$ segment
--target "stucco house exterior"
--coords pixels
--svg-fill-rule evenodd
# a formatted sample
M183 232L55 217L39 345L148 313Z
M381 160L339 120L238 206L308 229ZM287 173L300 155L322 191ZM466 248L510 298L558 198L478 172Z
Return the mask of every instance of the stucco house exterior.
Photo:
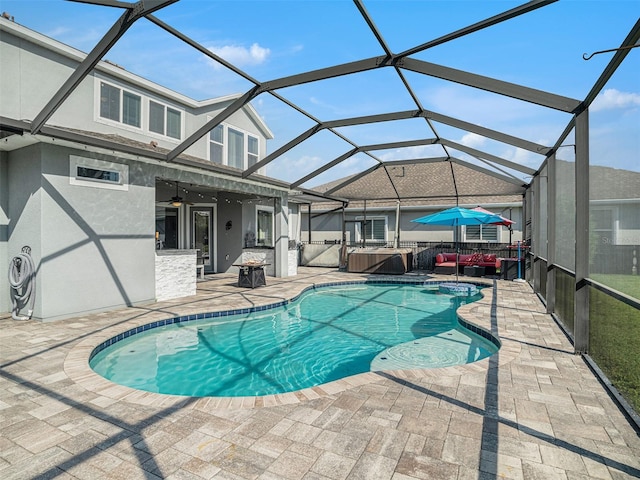
M195 293L196 262L204 264L205 273L233 271L234 265L252 258L269 262L267 274L283 277L295 272L295 255L292 266L288 249L289 223L296 225L297 206L288 202L290 189L285 183L260 175L244 180L241 171L263 159L272 133L249 103L168 163L164 156L238 97L232 96L196 101L151 82L106 61L100 61L77 86L35 136L27 128L87 54L0 17L0 121L0 272L0 313L12 310L6 271L25 246L34 261L36 285L33 318L47 321Z

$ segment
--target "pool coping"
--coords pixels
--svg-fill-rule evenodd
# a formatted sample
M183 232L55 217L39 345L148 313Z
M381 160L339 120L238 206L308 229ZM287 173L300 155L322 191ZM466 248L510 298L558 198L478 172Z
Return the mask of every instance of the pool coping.
M463 283L470 283L484 287L481 291L482 298L475 302L461 306L457 311L458 319L468 328L467 324L478 327L498 339L501 344L498 353L474 363L456 366L430 369L388 370L381 372L365 372L313 387L287 393L246 397L194 397L164 394L144 391L116 384L94 372L89 365L89 360L99 346L125 332L155 323L159 326L170 318L182 318L164 314L162 318L155 320L145 317L134 319L90 335L73 347L64 360L64 371L71 380L86 389L105 398L105 402L125 401L135 404L160 407L191 408L204 411L211 411L220 409L255 408L289 404L296 404L321 397L333 395L355 387L382 381L385 375L391 375L401 380L413 381L444 376L459 376L468 373L479 373L488 371L490 360L497 355L499 367L515 359L521 351L521 344L502 338L500 334L503 326L500 321L501 316L496 313L494 325L492 325L492 297L497 294L496 289L497 283L479 279L471 281L465 279ZM293 302L304 293L312 289L337 285L369 283L400 283L427 284L452 283L448 281L388 278L321 282L307 287L283 301L248 308L212 311L210 316L225 316L222 312L246 313L274 308ZM197 320L206 317L191 314L185 321Z

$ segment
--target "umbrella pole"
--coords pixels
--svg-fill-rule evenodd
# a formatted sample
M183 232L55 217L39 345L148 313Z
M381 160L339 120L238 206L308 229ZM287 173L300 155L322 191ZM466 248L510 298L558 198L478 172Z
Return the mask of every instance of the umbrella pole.
M456 268L455 266L456 272L456 285L458 285L459 265L459 257L458 228L457 221L454 227L454 235L456 251Z

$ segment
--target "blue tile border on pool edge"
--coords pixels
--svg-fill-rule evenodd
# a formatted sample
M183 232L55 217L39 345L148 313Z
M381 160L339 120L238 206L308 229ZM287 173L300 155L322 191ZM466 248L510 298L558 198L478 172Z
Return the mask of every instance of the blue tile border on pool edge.
M443 283L451 283L450 281L440 280L417 280L409 279L405 280L393 279L368 279L366 280L356 280L340 282L332 282L308 286L297 295L289 299L266 305L245 308L179 316L153 322L132 328L100 343L93 349L89 357L89 362L99 353L108 347L120 341L140 333L164 326L179 323L186 323L192 321L236 315L243 315L268 310L285 306L295 301L302 295L308 291L330 287L361 284L384 284L437 285ZM468 330L481 336L500 348L502 343L492 334L486 330L466 321L458 317L459 323ZM487 284L465 280L465 283L470 283L482 287L489 287Z

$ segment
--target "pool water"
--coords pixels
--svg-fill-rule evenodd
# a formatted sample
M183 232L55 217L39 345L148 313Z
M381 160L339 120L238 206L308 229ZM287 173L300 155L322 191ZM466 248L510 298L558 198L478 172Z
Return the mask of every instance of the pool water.
M363 372L404 368L432 368L469 363L488 357L499 349L493 343L458 324L455 311L460 305L479 299L480 295L461 297L442 294L426 285L397 284L355 284L318 288L304 293L296 300L286 305L264 311L178 323L154 328L121 340L97 353L89 362L94 371L116 383L146 391L187 396L256 396L294 391L318 385Z

